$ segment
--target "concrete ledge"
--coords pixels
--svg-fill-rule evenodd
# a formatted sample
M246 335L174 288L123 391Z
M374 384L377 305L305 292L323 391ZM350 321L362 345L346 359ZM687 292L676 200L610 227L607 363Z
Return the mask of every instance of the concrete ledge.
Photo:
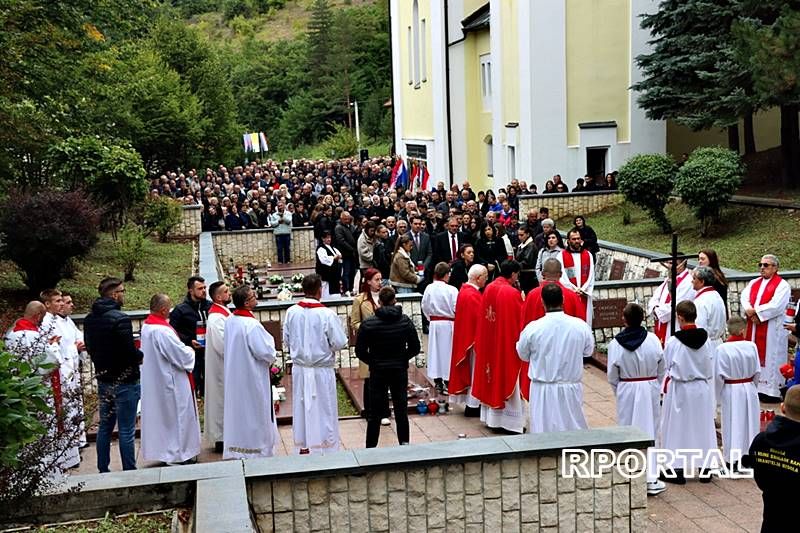
M519 195L519 199L539 200L551 198L556 199L563 198L576 197L607 196L616 195L620 194L618 190L602 190L600 191L574 192L562 193L554 193L546 194L542 193L536 194L529 194Z
M234 230L230 231L224 230L208 232L213 236L218 235L243 234L248 234L267 233L269 234L274 233L274 228L261 228L257 229ZM292 233L298 232L309 231L313 231L313 226L303 226L301 227L292 227Z
M250 533L256 531L252 523L244 476L240 476L217 479L210 479L198 480L197 485L195 503L195 533L216 533L220 532L233 533Z

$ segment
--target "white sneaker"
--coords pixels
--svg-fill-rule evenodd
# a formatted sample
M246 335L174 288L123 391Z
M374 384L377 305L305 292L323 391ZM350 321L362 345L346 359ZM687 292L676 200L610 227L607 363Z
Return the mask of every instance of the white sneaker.
M380 423L381 423L382 426L389 426L390 424L390 419L388 418L382 418Z
M663 481L658 480L650 482L647 482L647 494L651 496L659 494L665 491L667 487Z

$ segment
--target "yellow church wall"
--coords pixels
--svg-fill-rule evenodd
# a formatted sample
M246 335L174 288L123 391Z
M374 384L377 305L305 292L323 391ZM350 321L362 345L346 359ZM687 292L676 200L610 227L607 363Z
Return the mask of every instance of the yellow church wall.
M473 13L486 4L489 0L463 0L464 12L464 17L465 17Z
M439 0L418 0L418 8L421 30L423 18L425 21L425 38L420 40L421 51L425 56L424 67L426 72L420 76L428 81L421 81L417 89L413 83L409 84L410 77L409 54L409 49L413 49L413 41L409 42L408 27L413 27L413 0L398 2L399 20L399 28L400 58L402 78L401 88L402 96L402 137L416 139L433 139L434 135L433 116L433 93L431 79L432 51L431 42L430 2Z
M566 0L566 32L567 124L567 141L570 146L580 145L579 123L601 121L617 121L617 141L630 141L629 109L630 63L630 0Z
M670 120L667 124L667 152L677 159L684 153L690 153L696 148L702 146L713 146L717 145L727 147L727 131L715 129L695 132ZM757 152L780 146L780 112L778 107L755 114L754 119L754 132ZM739 125L740 145L740 152L744 153L744 130L743 123L741 120Z
M517 0L501 0L501 18L503 25L502 41L503 113L503 123L514 122L519 122L519 51L517 13Z
M466 147L453 146L454 157L467 157L467 177L475 190L484 190L491 187L491 178L487 175L488 155L488 149L484 139L492 132L492 111L484 111L481 93L480 68L480 55L490 52L489 30L468 34L464 42L465 66L464 72L465 104L466 111L464 119L464 125L466 129ZM464 178L456 175L455 179L460 180Z

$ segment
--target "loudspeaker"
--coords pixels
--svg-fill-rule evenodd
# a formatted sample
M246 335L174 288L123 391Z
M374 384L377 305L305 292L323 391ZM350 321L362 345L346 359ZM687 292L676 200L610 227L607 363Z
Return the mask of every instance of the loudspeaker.
M367 160L369 159L368 149L361 149L360 152L360 162L362 163Z

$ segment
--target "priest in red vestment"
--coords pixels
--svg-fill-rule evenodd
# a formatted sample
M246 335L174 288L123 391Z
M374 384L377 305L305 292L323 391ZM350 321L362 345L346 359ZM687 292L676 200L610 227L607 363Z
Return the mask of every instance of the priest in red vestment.
M589 251L583 247L583 242L578 229L572 229L568 234L568 246L559 256L563 269L561 281L564 286L570 288L582 302L579 318L584 319L591 328L592 322L592 296L595 278L595 267L593 257Z
M543 280L540 286L530 292L526 298L523 310L523 319L521 325L523 329L529 323L545 316L545 311L541 296L542 287L548 284L556 284L562 288L563 300L563 310L565 314L582 319L581 310L583 305L576 293L563 285L560 281L562 274L561 263L556 259L552 258L546 260L542 267L542 272Z
M488 278L488 272L485 266L476 263L469 269L467 282L462 285L457 297L450 371L450 379L448 384L449 396L449 401L453 403L465 404L465 416L476 417L480 415L480 403L471 393L475 353L475 342L478 330L481 323L482 295L480 291L485 285Z
M501 276L486 287L482 301L481 315L477 338L475 343L476 351L472 393L482 404L481 411L481 420L491 427L521 433L525 423L525 411L520 392L520 378L521 362L516 351L516 343L519 337L523 303L521 292L515 286L521 266L515 261L504 261L501 266Z

